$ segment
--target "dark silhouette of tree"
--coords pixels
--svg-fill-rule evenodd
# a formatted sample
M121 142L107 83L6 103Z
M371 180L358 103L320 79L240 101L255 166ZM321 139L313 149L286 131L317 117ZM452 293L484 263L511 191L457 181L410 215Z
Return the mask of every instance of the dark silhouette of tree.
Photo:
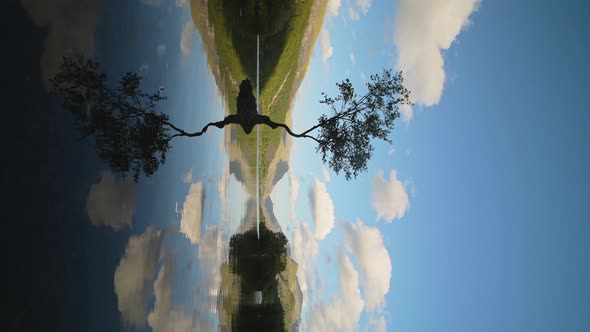
M320 116L316 125L300 133L295 133L287 124L275 122L265 115L258 114L251 82L247 79L242 81L237 99L237 113L226 116L222 121L210 122L197 132L187 132L171 123L167 115L156 110L158 103L166 98L161 95L161 90L150 94L139 89L142 77L135 73L127 72L114 87L107 86L107 78L96 61L79 57L65 57L60 72L50 80L53 93L63 98L63 108L73 114L75 123L83 137L94 136L98 156L108 162L113 171L125 174L132 173L136 182L143 171L146 176L151 176L166 159L166 154L170 149L170 141L176 137L197 137L203 135L210 126L222 128L230 124L239 124L246 134L250 134L255 126L264 124L274 129L283 127L292 137L312 139L317 145L316 151L321 154L323 162L328 164L337 175L342 171L348 180L367 170L367 162L372 156L374 148L371 141L376 138L391 143L388 137L394 127L394 122L400 116L399 105L411 105L409 90L404 87L402 73L394 73L385 69L381 75L371 75L365 95L358 95L348 79L336 84L340 93L334 98L322 93L323 99L319 102L330 107L332 114Z
M282 232L273 232L267 228L265 223L261 223L259 228L260 234L259 238L255 228L249 230L243 233L239 233L232 236L230 240L229 257L229 263L233 273L240 275L250 288L257 290L262 290L268 287L275 279L276 275L284 271L287 265L287 240L285 236Z

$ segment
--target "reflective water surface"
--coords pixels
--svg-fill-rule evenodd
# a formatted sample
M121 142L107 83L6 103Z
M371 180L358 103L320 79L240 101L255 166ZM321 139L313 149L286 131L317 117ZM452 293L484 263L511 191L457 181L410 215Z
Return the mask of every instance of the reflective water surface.
M237 125L213 128L199 138L175 137L170 144L170 151L148 171L145 163L133 172L128 160L112 156L131 147L123 137L105 149L97 139L118 130L118 125L96 124L92 107L104 107L99 101L89 102L89 93L97 83L106 86L98 95L112 95L120 104L125 97L132 101L114 112L149 101L142 95L125 95L127 85L115 88L126 72L141 78L139 89L147 94L157 90L163 98L155 99L158 109L167 115L169 122L187 132L199 131L203 125L240 112L241 95L259 102L259 112L281 123L289 123L298 88L301 84L326 6L325 1L287 2L195 0L172 3L101 1L57 1L62 8L40 1L23 1L10 7L20 27L27 35L13 64L26 75L15 92L23 96L35 95L38 99L24 103L29 113L21 116L42 118L49 131L34 133L30 147L36 162L30 171L32 178L17 179L49 191L32 200L35 209L27 211L21 195L14 200L21 210L47 220L40 229L32 224L17 224L14 234L33 233L34 245L22 248L24 258L36 264L13 263L19 270L15 278L25 278L30 286L21 302L14 307L14 331L49 326L66 331L152 330L157 331L298 331L301 319L302 293L297 277L298 264L291 257L288 240L274 214L271 194L275 185L287 174L292 141L284 131L258 127L253 131ZM51 80L67 70L71 73L62 80L62 93L54 96ZM89 80L85 59L95 61L92 73L106 75ZM63 60L81 57L64 70ZM34 183L37 166L41 169L39 176L45 183ZM242 93L240 82L249 83Z

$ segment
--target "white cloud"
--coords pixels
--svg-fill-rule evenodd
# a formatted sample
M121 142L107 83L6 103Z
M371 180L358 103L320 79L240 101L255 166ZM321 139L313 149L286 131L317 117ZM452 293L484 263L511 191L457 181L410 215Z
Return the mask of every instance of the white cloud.
M311 310L310 316L306 330L315 331L353 331L357 329L361 314L364 306L364 302L361 296L359 286L359 275L348 256L341 252L339 256L339 272L340 292L339 297L332 298L328 303L322 303Z
M353 7L348 7L348 13L351 20L355 21L360 19L360 17L359 13L352 8Z
M192 244L198 244L201 237L202 213L204 197L202 181L200 181L191 185L189 192L183 204L180 226L180 231L190 240Z
M384 317L380 316L376 318L372 316L369 320L369 323L370 329L367 329L367 331L376 332L386 332L386 321Z
M360 10L365 16L371 6L371 0L356 0L356 3Z
M352 64L354 65L356 61L355 62L355 57L354 53L349 53L349 58Z
M94 54L94 35L97 27L103 15L103 0L98 0L21 0L21 4L29 14L37 26L46 29L47 37L44 46L45 50L41 57L41 68L45 86L49 88L49 79L58 72L62 62L62 57L67 54L84 54L90 56Z
M347 233L345 246L357 260L361 275L361 283L363 287L364 298L367 309L371 311L381 310L385 304L385 295L389 292L392 269L391 260L388 251L383 242L382 234L377 228L368 226L358 219L354 224L346 224L345 228Z
M193 169L191 168L187 173L183 175L182 180L183 183L187 183L187 184L192 182L193 176Z
M156 49L156 52L159 57L161 57L165 55L166 51L166 45L164 44L159 44Z
M295 206L299 190L300 185L292 169L289 169L288 173L289 175L290 190L289 193L289 201L290 217L291 221L296 221L295 208Z
M166 259L159 272L153 288L155 300L154 309L148 314L148 322L153 332L188 332L193 331L193 318L182 306L173 306L172 299L172 288L174 284L172 266L170 259Z
M324 179L324 181L329 182L330 180L330 174L328 169L324 166L322 166L322 175Z
M399 111L403 120L406 122L412 121L414 112L413 113L413 108L411 105L403 104L399 106Z
M115 271L114 276L114 289L117 296L118 308L121 313L123 321L140 328L144 327L148 313L148 307L151 297L151 291L162 249L163 232L150 226L145 230L144 234L131 236L128 241L125 253Z
M116 183L114 176L108 171L101 172L101 179L99 183L91 185L86 202L86 210L91 222L95 226L108 226L115 230L119 230L131 225L134 211L136 187L135 183L128 177L121 183Z
M196 29L192 20L188 20L185 24L183 30L181 34L180 48L184 56L190 56L194 47L196 36Z
M292 250L291 254L294 261L298 263L297 276L303 296L303 307L307 306L309 301L313 294L313 290L312 288L315 283L316 277L313 272L313 267L317 260L319 248L317 241L307 226L304 222L301 222L293 227L291 240L292 246Z
M446 1L432 0L398 0L396 10L396 18L394 32L394 41L398 49L397 67L404 72L406 86L411 92L412 101L428 106L438 103L442 94L445 79L444 62L441 51L449 48L463 27L468 24L468 17L476 8L478 0L450 0Z
M333 48L332 48L330 39L329 34L325 27L322 27L322 28L319 35L320 42L321 56L323 62L326 63L329 58L333 55Z
M383 171L379 171L373 180L372 204L377 213L377 220L383 219L388 222L392 222L393 220L402 218L409 206L409 199L404 186L401 181L397 178L397 174L396 170L392 170L389 177L389 181L385 179Z
M312 216L314 220L314 234L317 240L322 240L327 236L333 228L335 223L335 218L333 202L325 184L316 178L314 182L313 186L309 192L309 200L312 212Z
M327 10L328 15L336 17L339 13L339 9L341 5L341 0L329 0Z

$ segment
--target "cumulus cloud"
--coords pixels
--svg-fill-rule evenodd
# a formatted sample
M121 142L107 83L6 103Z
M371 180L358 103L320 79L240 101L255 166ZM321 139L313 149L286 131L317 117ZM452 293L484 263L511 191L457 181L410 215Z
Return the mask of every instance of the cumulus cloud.
M122 183L117 183L112 173L108 171L101 172L101 179L99 183L91 185L86 202L86 210L91 222L95 226L108 226L115 230L119 230L131 226L135 203L136 185L130 178L126 178Z
M330 180L330 174L328 169L324 166L322 168L322 175L324 179L324 181L329 182Z
M181 34L180 48L184 56L190 56L194 47L195 43L196 35L196 29L192 20L188 20L185 24Z
M354 8L350 7L348 7L348 13L351 20L355 21L360 19L360 15L359 14Z
M403 120L406 122L412 121L414 112L413 111L413 107L410 105L404 104L399 106L399 111Z
M293 228L291 240L292 246L291 254L294 261L298 263L297 276L303 296L303 307L307 306L309 300L313 294L312 288L316 281L316 277L313 272L313 267L317 260L319 248L317 241L305 223L301 222Z
M130 237L127 244L124 255L121 259L115 271L114 278L114 289L117 296L118 308L124 321L138 328L142 328L145 326L151 294L152 287L156 274L159 259L160 259L162 248L163 232L150 226L140 235L135 235Z
M40 0L20 0L23 6L38 27L47 29L48 34L45 43L45 50L41 57L41 68L45 86L49 88L49 79L57 73L62 63L62 57L67 54L77 54L94 55L94 35L97 27L103 15L103 0L56 0L52 1Z
M328 15L336 17L339 13L339 9L341 5L341 0L329 0L327 10Z
M323 62L326 63L328 60L333 54L333 48L331 45L330 37L328 32L325 27L322 27L322 28L319 35L320 46L321 52L321 57Z
M372 204L377 213L377 220L383 219L388 222L392 222L393 220L402 218L409 206L409 198L405 188L401 181L397 177L397 173L395 169L390 172L389 180L385 180L383 171L379 171L373 180Z
M202 213L205 197L204 195L202 181L192 184L183 204L180 226L180 231L190 240L192 244L198 244L201 238Z
M360 10L365 16L371 6L371 0L356 0L356 3Z
M289 196L289 201L290 217L291 221L295 221L296 219L295 210L295 206L298 195L300 185L292 169L288 171L290 187Z
M386 322L385 317L381 316L376 318L372 316L369 320L369 326L370 328L366 331L379 332L386 332Z
M333 202L325 184L316 178L314 182L313 186L309 192L309 200L312 212L312 216L314 220L314 234L317 240L322 240L330 233L334 226L335 222L335 218Z
M359 287L359 275L348 256L341 252L338 259L339 271L340 293L338 297L334 297L327 303L322 303L311 310L307 331L353 331L357 329L361 314L363 310L364 304Z
M381 232L376 228L365 225L362 221L358 220L355 224L346 224L346 239L345 246L357 260L361 276L361 283L363 287L364 300L368 310L373 311L382 309L385 303L385 295L389 292L392 269L391 260L387 249L384 244Z
M467 26L469 16L476 8L478 0L451 0L447 1L431 0L399 0L397 3L394 33L394 41L398 50L397 66L404 74L406 87L412 92L412 98L414 102L429 106L438 103L442 94L445 79L444 62L441 51L449 48L463 27Z
M156 49L156 52L159 57L161 57L165 55L166 51L166 45L164 44L159 44Z

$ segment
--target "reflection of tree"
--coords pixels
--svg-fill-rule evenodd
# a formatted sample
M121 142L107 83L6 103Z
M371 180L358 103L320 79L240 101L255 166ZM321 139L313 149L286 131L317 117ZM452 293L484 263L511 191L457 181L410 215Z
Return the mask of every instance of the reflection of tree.
M279 283L278 279L279 273L285 271L288 257L287 252L287 240L282 232L271 232L264 222L259 227L259 237L255 228L250 229L245 232L233 235L230 240L229 259L229 264L231 272L240 278L240 303L232 315L231 324L233 331L285 331L285 312L279 296ZM252 301L253 295L256 291L262 291L262 302L257 304Z
M233 273L238 275L254 290L262 290L269 286L280 272L284 271L286 267L287 253L286 248L287 240L284 234L280 232L272 232L267 228L265 223L260 223L260 237L259 239L255 228L242 233L233 235L230 240L229 261Z
M333 99L324 94L320 103L330 106L331 116L321 115L317 124L300 133L294 133L288 125L272 121L268 116L258 114L250 80L242 81L237 101L237 113L226 116L223 120L209 123L200 131L189 133L171 123L167 115L156 111L157 103L166 98L158 91L150 95L140 89L141 75L127 72L114 88L107 86L106 75L101 72L97 62L79 57L65 58L60 72L51 80L53 92L63 98L63 107L74 115L74 119L83 136L94 136L97 150L100 157L108 162L114 171L124 174L131 172L137 182L141 172L150 177L165 161L171 140L176 137L195 137L203 135L211 125L221 129L230 124L239 124L246 134L250 134L255 126L264 124L274 129L281 127L292 137L312 139L317 144L316 151L322 155L322 161L330 166L337 174L342 170L348 180L366 170L368 160L372 157L373 148L371 140L375 138L390 142L388 137L394 127L394 122L399 116L399 105L410 105L409 92L403 85L402 74L385 70L382 75L372 75L365 94L359 96L348 79L337 84L340 94Z

